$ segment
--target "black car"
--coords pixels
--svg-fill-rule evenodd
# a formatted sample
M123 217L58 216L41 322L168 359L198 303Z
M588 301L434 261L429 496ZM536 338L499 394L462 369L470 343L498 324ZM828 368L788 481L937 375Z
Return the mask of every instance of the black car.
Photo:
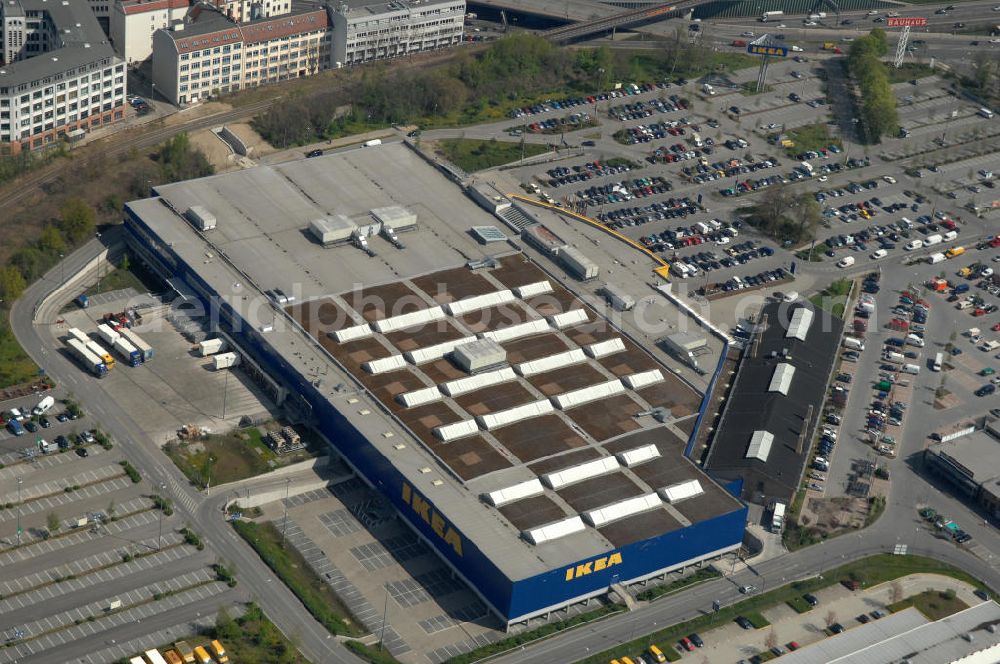
M70 445L69 440L63 435L59 435L53 440L57 445L59 449L67 449Z
M748 619L743 616L736 616L735 621L739 626L745 630L753 629L753 625Z
M861 614L856 617L856 618L859 623L863 624L867 624L871 620L867 614Z
M83 458L90 456L88 450L84 447L80 447L75 449L75 453L79 456Z
M51 422L48 418L43 416L44 417L40 418L39 423L40 424L42 428L47 428L51 427L52 423Z
M587 147L592 147L596 146L596 145L595 141L591 140L586 140L581 142L581 145Z
M24 424L24 428L29 432L35 433L38 429L38 426L34 422L30 421L26 421Z
M981 589L977 589L974 591L974 595L981 599L985 601L989 601L990 597L989 593L986 591Z
M737 106L732 106L728 108L730 112L736 115L739 115L741 111L740 110Z
M838 622L834 622L829 628L833 634L839 634L845 631L845 628Z
M702 638L697 633L693 633L688 636L689 639L696 647L700 648L704 647L704 642Z
M306 156L308 158L312 158L316 157L323 156L324 153L322 149L316 149L307 153Z
M818 605L818 600L812 593L808 593L804 595L803 594L803 598L809 605L814 607Z
M68 415L65 413L59 413L56 417L57 421L61 422L62 423L68 421L69 419Z

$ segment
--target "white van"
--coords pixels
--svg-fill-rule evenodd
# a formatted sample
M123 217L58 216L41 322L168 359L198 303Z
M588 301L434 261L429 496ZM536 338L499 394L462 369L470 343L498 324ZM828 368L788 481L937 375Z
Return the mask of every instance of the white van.
M942 242L943 238L941 234L934 234L927 236L924 240L924 246L930 246L938 244Z
M682 262L678 261L670 265L670 274L675 277L684 279L689 277L690 275L686 265Z
M837 267L843 269L847 268L855 264L855 258L852 256L847 256L836 263Z
M38 416L42 415L52 408L55 403L53 396L46 396L40 401L32 411L32 415Z
M942 370L943 360L943 353L938 352L935 357L932 364L932 371L939 372Z
M949 231L943 235L943 241L952 241L958 237L958 232L953 230Z
M908 334L905 340L906 344L920 348L923 348L925 344L924 340L918 336L914 334Z
M914 239L907 243L903 248L907 251L913 251L922 248L924 245L923 241L919 239Z
M993 118L993 112L986 108L980 108L976 114L984 118L989 119Z

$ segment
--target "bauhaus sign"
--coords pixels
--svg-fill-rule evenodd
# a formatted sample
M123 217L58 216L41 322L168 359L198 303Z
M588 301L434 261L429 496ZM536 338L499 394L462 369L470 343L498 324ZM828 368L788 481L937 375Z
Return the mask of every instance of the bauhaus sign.
M925 17L893 17L887 19L887 27L903 27L907 26L912 27L926 27L928 24L928 19Z

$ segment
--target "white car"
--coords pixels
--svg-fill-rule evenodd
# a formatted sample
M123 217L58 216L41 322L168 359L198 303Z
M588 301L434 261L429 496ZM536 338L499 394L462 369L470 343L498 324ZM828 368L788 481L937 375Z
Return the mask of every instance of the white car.
M994 274L993 268L985 267L980 272L979 276L983 278L990 277Z
M1000 39L994 38L996 39L990 39L989 42L991 44L1000 44Z
M741 33L742 38L743 37L754 37L755 33L751 31L748 31Z
M791 51L796 52L802 52L805 50L799 46L795 45L791 45Z
M992 7L992 11L996 12L1000 12L1000 5Z
M718 246L723 246L729 244L732 240L728 237L721 237L715 244Z
M888 251L884 249L879 249L875 251L870 255L871 259L875 260L883 258L888 255Z
M803 24L804 26L808 26L810 27L818 25L818 23L814 21L809 20L805 20Z
M836 266L839 268L844 269L854 265L855 261L854 256L848 256L837 262Z
M828 176L824 175L823 175L818 178L819 183L820 182L825 182L829 180Z
M875 16L879 14L880 13L876 10L872 10L867 13L867 16Z
M896 179L891 176L887 175L882 178L885 182L886 182L890 184L895 184L896 183Z

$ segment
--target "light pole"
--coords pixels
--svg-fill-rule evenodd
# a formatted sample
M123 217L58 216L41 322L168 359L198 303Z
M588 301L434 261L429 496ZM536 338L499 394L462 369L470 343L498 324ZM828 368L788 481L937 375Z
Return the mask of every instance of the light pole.
M162 495L166 488L166 484L162 482L159 486L160 492L161 506L159 511L158 538L157 550L159 551L162 547L162 523L163 513L166 507L166 498Z
M17 478L18 496L17 523L16 527L17 545L20 546L21 542L21 535L22 531L21 526L21 497L22 477L18 476Z
M378 650L382 651L384 635L387 619L388 600L389 598L388 586L386 583L385 588L385 594L383 615L383 619L380 631Z
M60 253L59 256L61 267L61 280L60 285L65 284L65 264L64 259L65 257L63 253Z
M285 498L283 502L284 510L283 522L282 529L282 544L284 544L285 540L287 524L287 519L288 505L287 505L290 481L290 478L286 478L286 485Z

